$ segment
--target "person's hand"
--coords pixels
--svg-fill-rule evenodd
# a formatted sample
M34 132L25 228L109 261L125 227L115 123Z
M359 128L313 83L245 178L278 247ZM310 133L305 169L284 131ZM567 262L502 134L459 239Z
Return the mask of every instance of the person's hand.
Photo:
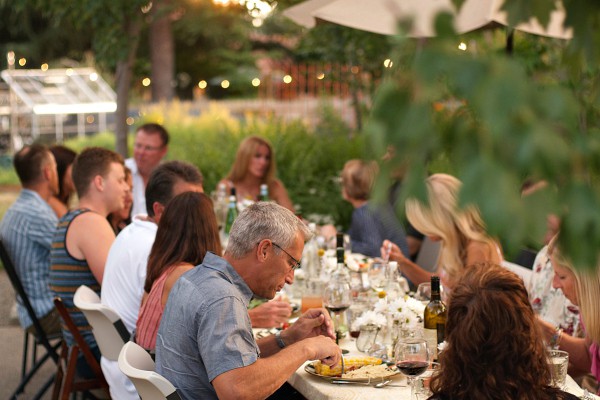
M323 363L330 366L335 366L339 362L342 355L339 346L335 344L335 341L328 337L322 336L316 336L318 337L309 338L303 341L303 345L308 351L308 360L319 360Z
M282 337L285 332L286 342L294 343L307 338L321 336L325 336L334 340L336 338L332 320L331 319L328 312L323 308L315 308L307 311L289 328L282 333Z
M275 299L264 303L248 311L253 329L254 328L269 328L278 327L287 322L292 313L292 306L287 302Z
M541 331L544 336L545 340L549 342L555 333L556 329L555 326L544 320L539 316L536 316L536 319Z
M385 260L397 261L400 266L404 262L409 261L397 245L390 241L386 239L384 240L380 249L381 257Z
M320 235L324 237L326 242L336 237L337 231L334 225L328 224L329 225L325 225L321 226L320 231Z

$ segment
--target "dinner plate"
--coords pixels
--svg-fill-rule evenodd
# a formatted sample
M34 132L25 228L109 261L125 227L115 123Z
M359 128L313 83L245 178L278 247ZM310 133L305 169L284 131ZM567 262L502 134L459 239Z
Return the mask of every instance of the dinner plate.
M395 367L388 366L389 374L380 377L374 378L344 378L337 376L328 376L317 373L314 366L314 361L305 365L304 369L308 374L319 377L326 380L346 381L351 382L378 382L386 379L400 373L397 369L390 369Z

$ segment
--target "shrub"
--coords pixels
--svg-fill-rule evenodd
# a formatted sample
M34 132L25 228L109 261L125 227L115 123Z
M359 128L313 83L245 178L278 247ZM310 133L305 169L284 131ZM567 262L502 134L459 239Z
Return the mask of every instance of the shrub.
M226 176L233 161L239 144L246 136L255 135L267 138L273 145L277 165L278 177L282 180L298 210L303 216L318 223L331 222L344 228L348 226L351 210L351 206L342 199L337 179L344 163L349 159L364 157L364 138L353 134L350 128L325 107L326 117L316 129L311 129L300 121L287 122L277 117L258 118L248 114L242 119L235 118L224 109L212 104L207 111L195 116L190 112L188 104L174 102L167 106L163 105L151 106L144 110L144 120L163 123L171 132L171 141L168 158L186 160L199 167L205 178L205 190L209 192L214 190L219 180Z
M352 207L342 199L337 177L347 159L364 157L365 139L360 135L355 135L331 108L323 106L321 123L315 128L311 128L299 120L288 122L276 117L256 117L249 114L240 119L230 115L228 111L213 104L204 113L194 113L189 103L172 102L168 105L162 104L149 106L142 110L144 122L157 122L165 125L172 135L167 158L189 161L199 167L205 178L205 189L208 193L214 190L219 180L226 176L233 161L240 141L251 134L267 138L273 144L277 165L278 177L282 180L298 210L305 218L320 223L331 222L343 228L348 226ZM107 132L92 136L67 140L64 144L78 152L89 146L97 146L114 149L114 134ZM0 184L19 185L12 167L0 168ZM130 149L134 138L130 135Z

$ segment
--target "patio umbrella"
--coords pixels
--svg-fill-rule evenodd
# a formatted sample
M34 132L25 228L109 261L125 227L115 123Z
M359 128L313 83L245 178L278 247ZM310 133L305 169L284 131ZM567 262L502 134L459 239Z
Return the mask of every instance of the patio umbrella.
M492 25L497 24L508 26L506 13L501 8L504 0L466 0L461 9L457 11L451 0L308 0L284 11L285 15L299 24L310 28L314 27L316 21L320 20L361 30L387 35L394 35L397 31L397 20L407 18L413 18L413 27L407 34L412 37L429 37L434 36L434 21L437 14L442 11L447 11L455 15L455 30L459 33L464 33ZM511 28L533 34L564 39L572 37L572 31L563 27L565 14L562 5L551 13L549 25L544 27L535 18Z

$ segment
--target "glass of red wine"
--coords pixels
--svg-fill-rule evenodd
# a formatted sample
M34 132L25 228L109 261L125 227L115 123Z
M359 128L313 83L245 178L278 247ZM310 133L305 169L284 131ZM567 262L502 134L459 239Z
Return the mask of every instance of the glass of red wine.
M397 367L403 375L405 375L411 388L411 400L417 400L414 381L416 377L417 377L424 373L429 368L429 352L427 346L427 341L421 337L410 336L398 340L395 349L395 362Z

